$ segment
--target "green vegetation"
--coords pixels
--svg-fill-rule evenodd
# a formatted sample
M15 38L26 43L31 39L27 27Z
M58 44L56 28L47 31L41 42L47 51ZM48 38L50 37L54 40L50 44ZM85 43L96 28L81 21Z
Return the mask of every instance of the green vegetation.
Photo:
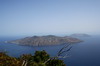
M24 54L22 55L18 58L8 56L6 53L2 52L0 52L0 66L66 66L63 61L58 59L59 58L52 58L48 55L50 54L47 54L44 50L42 51L36 51L34 55L28 54Z

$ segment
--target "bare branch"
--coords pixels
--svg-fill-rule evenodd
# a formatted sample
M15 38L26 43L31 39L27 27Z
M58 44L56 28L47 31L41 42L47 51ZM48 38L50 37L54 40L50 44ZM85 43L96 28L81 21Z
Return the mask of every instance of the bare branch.
M72 46L70 48L64 51L61 51L58 56L66 52L66 53L71 50Z
M57 56L49 58L48 60L44 62L46 64L48 61L59 58L65 58L69 57L68 54L69 50L70 51L72 47L73 46L69 47L71 44L69 44L71 43L67 44L63 47L61 48L57 54ZM62 54L66 53L65 54L65 55Z
M67 45L63 47L58 53L58 55L66 48L71 44L65 44Z

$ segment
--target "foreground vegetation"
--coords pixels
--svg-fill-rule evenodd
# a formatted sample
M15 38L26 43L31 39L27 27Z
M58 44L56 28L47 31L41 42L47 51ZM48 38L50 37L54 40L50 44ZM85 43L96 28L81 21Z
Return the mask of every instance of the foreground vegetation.
M8 56L6 53L2 52L0 52L0 66L66 66L62 60L58 60L60 59L53 57L55 58L51 58L49 54L47 54L44 50L42 51L36 51L34 55L30 54L24 54L22 55L18 58Z

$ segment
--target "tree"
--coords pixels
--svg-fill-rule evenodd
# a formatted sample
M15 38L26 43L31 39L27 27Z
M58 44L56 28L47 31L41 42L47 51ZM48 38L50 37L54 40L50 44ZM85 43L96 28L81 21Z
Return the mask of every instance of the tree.
M41 51L36 51L34 57L34 61L37 62L44 62L48 59L50 58L49 54L47 54L45 50Z

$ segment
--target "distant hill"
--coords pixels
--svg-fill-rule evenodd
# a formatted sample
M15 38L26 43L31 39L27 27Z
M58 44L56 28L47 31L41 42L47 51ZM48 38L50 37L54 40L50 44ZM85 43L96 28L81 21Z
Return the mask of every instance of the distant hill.
M73 37L90 37L90 35L86 34L73 34L69 36Z
M81 42L83 41L76 38L73 38L68 36L62 37L52 35L48 35L46 36L38 36L28 37L16 40L8 41L6 42L13 43L21 45L25 45L36 46L51 45L57 45L67 43L76 43Z

